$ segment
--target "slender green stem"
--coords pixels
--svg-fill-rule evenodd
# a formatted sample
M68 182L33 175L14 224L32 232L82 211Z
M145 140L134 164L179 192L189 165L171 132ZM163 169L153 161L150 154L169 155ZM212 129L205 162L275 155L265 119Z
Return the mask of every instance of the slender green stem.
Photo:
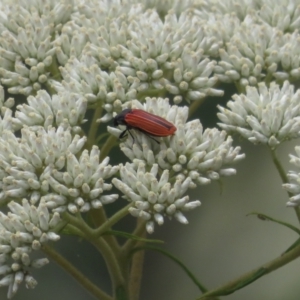
M192 102L192 103L189 107L189 117L190 117L198 110L199 106L201 106L205 100L205 98L203 98L203 99Z
M269 148L271 153L271 156L275 166L276 167L279 174L283 183L287 183L288 181L285 170L284 169L282 165L277 156L276 151L277 150Z
M112 216L102 225L96 229L94 229L92 233L94 235L92 236L98 237L100 236L108 230L115 224L123 218L128 215L128 209L134 204L132 203L129 204L120 210L118 211Z
M264 214L256 212L252 212L252 213L247 214L247 216L250 215L256 215L259 219L264 220L268 220L284 226L292 230L298 234L299 236L300 234L300 229L286 222L278 220L274 218L268 216Z
M282 180L283 183L288 183L288 179L285 171L283 167L276 154L276 150L270 148L271 155L274 163ZM295 207L294 209L297 216L298 222L300 222L300 211L299 207ZM291 197L292 197L292 194L288 192L288 196Z
M128 239L122 247L122 253L126 258L135 246L136 246L137 242L137 241L132 239ZM145 221L141 222L138 222L136 227L133 233L131 234L137 236L141 236L143 233L145 229Z
M207 292L207 288L202 284L201 284L193 273L187 268L185 264L181 262L178 258L169 253L169 252L162 249L158 247L150 245L145 245L141 247L136 247L132 250L135 252L143 250L152 250L160 253L164 255L180 266L182 269L187 275L194 283L199 289L202 293L203 293Z
M90 214L93 220L94 225L96 225L98 229L101 225L107 224L108 220L103 207L98 210L91 210ZM114 252L116 256L119 256L120 250L120 246L117 241L116 237L112 235L105 235L107 236L103 236L103 237L110 246L111 248ZM94 230L93 233L94 235ZM98 236L100 235L95 235Z
M115 136L111 135L109 137L101 148L100 160L102 161L108 154L113 146L114 146L117 139Z
M129 279L129 295L131 300L138 300L139 298L141 284L143 267L145 252L144 250L138 252L133 255L132 260ZM144 229L145 230L141 231L140 237L145 238L146 238L145 222L141 219L137 219L137 228L138 228L140 224ZM144 246L145 242L138 242L136 247L140 247Z
M115 291L117 287L124 285L124 278L120 268L120 263L119 263L115 254L112 250L108 243L106 242L104 238L94 236L94 229L90 228L84 221L80 216L74 216L68 213L64 213L63 218L71 224L81 230L84 235L84 238L92 243L99 251L102 254L107 266L108 270L110 274L113 286L113 290Z
M87 278L77 269L67 260L52 248L51 247L47 245L43 245L42 249L45 254L53 260L62 268L67 272L81 285L90 293L98 299L103 300L113 300L113 298L112 297L108 295L100 289Z
M210 291L204 294L198 299L204 300L212 299L211 296L219 296L231 294L237 290L242 288L248 285L254 281L267 274L285 265L294 260L300 256L300 245L285 253L279 257L255 269L250 272L245 274L234 280L220 287Z
M102 111L102 107L99 105L98 105L95 110L93 116L90 127L87 140L88 145L88 149L91 149L92 147L95 143L97 133L99 125L100 124L95 121L101 117Z
M245 86L243 86L236 81L234 82L237 92L238 90L238 94L243 94L241 93L245 94L246 89Z

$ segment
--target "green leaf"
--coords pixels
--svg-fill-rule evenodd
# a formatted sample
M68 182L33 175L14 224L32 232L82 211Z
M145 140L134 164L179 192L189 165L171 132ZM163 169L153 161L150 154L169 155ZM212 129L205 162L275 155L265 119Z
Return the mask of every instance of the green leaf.
M112 235L127 238L125 239L130 239L142 242L149 243L163 244L164 242L160 240L158 240L142 238L138 236L130 234L126 232L119 231L113 230L108 230L102 235Z
M192 272L185 266L183 262L182 262L177 258L173 255L167 251L160 248L148 245L144 245L146 246L138 247L133 249L133 253L137 251L146 250L152 250L160 253L164 255L170 259L174 262L181 267L181 268L194 283L199 289L202 293L208 292L207 291L207 289L200 283Z
M268 220L284 226L294 231L299 235L300 235L300 230L296 227L290 224L273 218L261 213L255 212L251 212L253 213L250 213L246 216L251 215L256 215L259 219L264 220Z

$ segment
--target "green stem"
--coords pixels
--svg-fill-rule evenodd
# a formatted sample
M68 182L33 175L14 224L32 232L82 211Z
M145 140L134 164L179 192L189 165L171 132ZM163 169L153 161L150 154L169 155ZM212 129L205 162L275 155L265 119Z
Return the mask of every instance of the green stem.
M96 298L102 300L113 300L113 298L105 293L89 280L77 269L67 260L52 248L51 247L47 245L43 245L42 249L45 254L53 260L62 268L67 272L82 286Z
M187 268L185 264L184 264L177 258L171 254L169 252L162 249L161 248L150 245L143 245L145 246L133 248L135 249L132 250L135 252L143 250L152 250L160 253L164 255L180 266L182 269L187 275L194 283L199 289L202 293L203 293L207 292L207 288L197 280L196 276ZM216 299L218 298L213 298Z
M128 239L124 244L122 247L122 250L123 256L127 257L135 246L136 246L137 242L137 241L132 239ZM146 222L144 221L142 222L138 222L136 227L132 235L137 236L141 236L143 233L145 229L145 226Z
M72 225L76 227L81 230L84 235L85 239L91 242L99 251L102 254L107 266L108 270L110 274L113 286L113 291L116 291L116 288L120 286L124 286L124 278L121 271L120 264L115 254L112 250L108 243L106 242L104 238L97 238L94 233L94 229L91 228L81 219L80 214L76 217L68 213L65 213L61 216Z
M118 211L112 216L102 225L96 229L94 229L92 233L94 235L92 236L98 237L100 236L108 230L115 224L123 218L128 215L128 209L134 204L132 203L129 204L120 210Z
M96 230L102 225L106 224L108 221L104 208L103 207L98 210L92 210L90 211L92 219L94 224L97 228ZM110 246L113 251L117 257L120 253L120 246L117 241L116 237L112 235L105 235L107 236L103 236L103 237ZM101 236L96 234L95 234L96 237ZM109 227L108 230L110 229ZM94 230L93 233L94 235Z
M108 154L113 146L114 146L117 139L115 136L111 135L109 137L101 148L100 158L101 162Z
M192 103L189 107L189 117L190 117L195 113L205 100L205 98L203 98L203 99L192 102Z
M143 267L145 252L144 250L134 253L132 259L130 272L129 281L129 295L131 300L138 300L139 298L141 284ZM137 219L137 228L138 228L140 224L144 229L139 236L143 238L146 238L145 222L141 219ZM140 247L144 246L145 242L138 242L136 246Z
M89 130L88 136L87 139L87 148L90 149L91 149L93 145L95 145L96 136L98 131L99 123L95 122L101 117L102 113L102 108L99 104L95 109L94 113Z
M212 299L211 296L221 296L230 294L248 285L263 276L285 265L294 260L300 256L300 244L298 246L288 252L285 253L279 257L273 260L268 263L261 266L222 286L216 289L210 291L202 295L198 300L204 300Z
M279 174L283 183L287 183L288 181L286 174L286 173L277 156L276 151L277 150L269 148L271 153L272 159L274 163L275 167L276 167ZM289 196L291 196L290 193Z
M273 161L277 169L283 183L288 183L288 179L285 171L283 167L276 154L276 150L274 149L269 148L270 150ZM294 209L297 216L298 222L300 222L300 211L299 207L295 207ZM288 192L288 196L291 197L292 197L292 194Z

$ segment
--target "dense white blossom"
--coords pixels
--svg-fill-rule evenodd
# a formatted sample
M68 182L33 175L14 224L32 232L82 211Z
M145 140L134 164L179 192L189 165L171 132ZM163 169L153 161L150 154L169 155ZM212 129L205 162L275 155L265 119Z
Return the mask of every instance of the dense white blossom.
M90 105L102 103L106 114L102 117L102 121L107 121L111 119L114 111L121 109L121 105L125 102L136 98L137 91L136 90L137 85L135 83L130 84L122 72L117 68L115 72L106 73L106 71L102 71L97 62L91 55L83 55L80 60L74 57L69 60L65 67L61 69L64 80L62 83L54 80L51 81L52 86L61 94L62 93L67 97L66 92L72 93L72 98L76 98L81 99L84 97ZM78 101L82 104L82 100Z
M111 190L112 185L105 182L105 180L111 177L119 170L118 166L112 166L108 164L110 158L106 158L101 162L99 162L100 154L99 148L94 145L89 155L88 150L84 150L78 160L72 152L67 151L66 158L66 170L62 171L54 170L46 175L45 178L54 192L44 195L41 199L45 201L48 207L53 208L53 211L61 212L67 210L66 209L72 213L81 212L85 212L93 208L100 208L103 204L107 204L113 202L118 198L118 194L108 194L107 191Z
M190 186L191 180L189 177L185 179L177 179L174 184L170 184L169 171L165 169L161 174L159 171L159 167L157 164L153 164L150 170L147 172L145 163L139 160L135 160L134 163L127 163L125 166L121 166L120 172L121 180L114 178L112 181L116 188L120 190L124 194L126 199L135 204L128 210L133 216L141 218L147 221L146 226L148 233L153 233L154 229L154 223L161 225L164 223L164 216L173 217L181 223L186 224L189 223L183 213L184 212L193 209L200 205L200 200L189 201L189 196L184 196L184 195Z
M60 38L66 40L67 45L64 46L62 39L57 53L61 53L61 62L66 66L59 68L63 77L62 83L51 79L51 85L58 91L67 90L83 95L90 103L101 102L107 114L102 117L101 121L109 121L112 117L113 112L119 110L122 103L132 100L139 94L150 89L160 91L164 90L174 95L174 100L177 104L183 100L189 101L198 100L210 95L220 96L224 92L214 88L217 82L217 77L212 75L216 62L208 58L207 53L216 56L221 45L217 38L211 35L206 36L203 23L199 17L192 13L183 13L178 20L174 12L167 14L163 22L156 11L152 10L134 15L129 21L120 23L117 19L110 20L109 26L102 25L98 31L95 27L79 27L74 35L80 35L78 43L74 43L73 51L70 50L70 41L62 36ZM72 51L73 55L68 60L67 57ZM69 24L65 24L66 28L71 28ZM81 50L75 49L78 44ZM68 49L64 55L64 48ZM151 39L146 38L151 35Z
M273 27L276 27L283 31L291 31L291 32L300 28L300 12L299 1L289 0L263 0L265 1L257 0L252 1L255 2L260 6L260 10L256 10L256 14L259 19L267 23Z
M52 41L52 35L58 30L60 25L69 19L72 11L72 0L67 0L60 2L50 0L46 3L39 1L13 1L3 5L3 9L0 14L0 75L2 84L8 86L8 92L15 94L19 93L27 95L31 94L34 90L40 90L46 83L49 76L49 68L52 64L55 51Z
M27 199L22 199L22 206L16 202L12 201L8 204L9 212L6 214L0 211L0 286L9 286L7 295L9 299L16 293L21 283L25 282L27 288L34 288L38 282L32 276L30 272L31 268L40 268L49 262L47 258L38 258L34 253L41 249L42 245L50 241L57 241L61 237L52 230L62 222L58 213L51 214L43 201L37 206L30 205Z
M57 129L50 127L46 130L40 127L36 131L34 127L29 127L21 129L21 138L17 138L11 131L4 130L0 138L0 188L1 186L0 199L2 202L8 199L19 199L25 197L30 199L32 203L36 203L40 199L40 195L49 193L49 184L47 178L54 168L59 170L64 167L67 159L66 155L68 152L75 154L81 150L86 140L85 136L81 138L77 135L73 138L69 129L64 128L61 124Z
M46 129L51 125L52 126L68 123L74 131L81 131L80 125L85 122L84 118L87 107L87 100L80 95L63 91L61 93L52 95L52 97L44 90L38 91L36 96L28 96L27 103L18 105L15 114L15 118L11 119L15 130L22 128L24 126L33 126L37 127L42 126Z
M290 183L287 183L283 184L283 188L289 192L290 196L290 198L288 202L287 201L287 206L291 207L295 207L300 205L300 168L300 147L296 145L295 149L296 155L291 155L290 153L290 163L292 163L297 169L297 171L290 171L287 175L289 182Z
M232 137L226 135L226 131L220 131L215 128L203 130L202 126L199 119L187 122L188 114L188 107L170 106L167 99L158 98L146 98L144 105L137 101L133 101L131 107L144 110L162 117L174 124L178 128L173 136L161 138L156 138L159 143L137 130L131 130L134 137L134 142L130 135L121 145L121 149L128 158L132 161L136 159L142 160L150 167L156 162L162 170L167 169L175 175L177 179L184 179L188 177L192 180L190 184L191 188L197 184L206 184L213 180L219 179L222 176L226 176L235 174L235 169L228 168L229 165L238 161L245 157L240 152L240 147L232 147ZM118 137L122 131L117 128L108 127L108 131Z
M294 86L285 81L281 89L275 82L272 82L269 89L265 83L260 83L257 88L248 86L246 89L246 94L234 95L232 100L227 103L228 109L219 106L220 113L218 113L218 117L223 122L218 125L228 132L237 132L250 141L254 143L259 143L268 144L271 148L275 148L283 141L299 137L300 135L300 90L294 91Z

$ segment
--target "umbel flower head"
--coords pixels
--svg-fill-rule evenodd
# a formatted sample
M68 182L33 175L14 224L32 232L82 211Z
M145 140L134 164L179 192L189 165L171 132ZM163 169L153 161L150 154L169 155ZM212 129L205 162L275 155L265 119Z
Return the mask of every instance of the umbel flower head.
M37 282L30 273L31 268L39 268L45 265L50 261L46 258L33 258L33 253L41 249L42 245L50 241L57 241L60 237L52 230L62 222L58 213L51 214L48 209L44 201L41 201L38 206L30 205L27 199L22 199L22 205L12 201L8 204L9 212L6 214L0 212L0 286L9 286L7 297L10 299L17 291L21 283L25 282L27 288L34 288Z
M183 213L184 212L193 209L200 205L200 200L189 201L189 196L184 196L184 195L190 186L192 180L188 177L185 179L177 179L175 183L171 184L169 179L169 170L164 170L161 174L159 171L159 166L155 163L147 173L144 162L139 160L135 160L134 163L128 163L120 169L121 180L114 178L112 181L116 188L120 190L124 194L126 199L134 204L133 206L129 208L129 211L133 216L141 218L145 220L148 233L153 233L155 222L161 226L164 222L164 217L166 216L170 218L173 217L181 223L186 224L189 223Z
M219 106L220 113L218 113L218 117L223 122L218 125L228 132L236 132L255 144L259 143L266 144L273 148L279 145L283 141L299 137L300 135L300 90L294 91L294 86L290 85L288 81L285 81L282 87L273 82L267 87L265 83L259 83L258 88L248 86L246 89L246 94L234 95L232 100L227 103L228 109Z
M232 147L232 137L226 135L226 131L220 131L215 128L203 130L203 127L198 119L187 122L188 114L188 107L178 107L177 105L169 106L168 99L156 98L146 98L146 102L143 104L136 100L131 103L131 107L144 110L162 117L174 124L177 128L176 133L172 136L163 138L159 138L159 144L144 134L136 130L131 130L134 137L134 142L130 135L120 146L125 155L133 162L136 159L142 160L150 167L156 163L163 170L169 170L174 177L183 180L188 177L191 178L190 187L200 184L206 184L213 180L217 180L222 176L227 176L235 174L235 170L227 166L238 161L245 157L240 153L240 147ZM117 128L108 127L108 131L118 137L122 131Z
M67 21L70 17L72 10L72 1L67 0L59 2L49 0L45 3L41 1L13 1L14 4L8 1L2 4L2 10L0 16L0 51L1 55L0 62L1 62L0 75L2 84L8 86L9 93L18 93L28 95L35 91L40 89L47 81L49 77L49 68L52 63L55 52L55 48L52 42L52 36L54 32L60 29L61 24Z
M188 112L188 107L169 106L168 99L156 98L146 98L146 103L142 104L138 101L132 101L132 108L138 108L162 117L176 125L177 130L173 136L159 138L159 143L137 130L132 129L133 140L131 135L120 145L121 149L132 162L120 166L121 181L115 177L112 181L116 188L120 190L128 201L134 204L128 211L134 216L146 220L146 228L149 233L153 232L155 223L162 225L165 217L174 218L183 224L187 224L187 220L183 213L200 205L200 200L189 201L189 197L185 195L188 189L195 188L197 184L206 184L223 176L235 175L235 169L226 167L229 165L245 157L240 153L240 147L232 147L232 137L227 137L225 131L220 131L216 129L206 129L204 132L199 120L187 122ZM108 131L118 137L122 131L117 128L108 127Z
M300 205L300 146L295 146L296 155L294 155L290 154L290 163L291 163L299 170L297 171L290 171L287 175L289 182L290 183L283 184L283 188L287 191L292 195L287 203L287 206L291 207L295 207Z
M63 43L59 46L61 59L64 67L59 67L64 81L60 82L53 79L49 81L56 91L68 91L77 93L86 98L89 104L100 103L107 113L101 118L102 123L112 119L113 113L120 110L122 104L137 98L137 95L151 89L160 91L165 90L174 95L174 102L179 103L184 100L192 101L201 99L208 95L223 96L223 91L214 88L218 78L213 73L216 62L209 59L209 54L218 54L219 42L212 36L207 37L204 31L204 26L199 17L187 11L182 14L179 19L173 11L168 12L163 22L155 10L136 13L132 8L132 18L124 20L120 17L109 19L96 30L99 26L90 26L90 22L82 22L75 20L81 24L74 27L74 32L86 38L77 38L81 41L80 55L75 54L62 53ZM64 28L69 28L70 24L66 24ZM96 7L102 13L102 8ZM68 51L71 47L65 47Z

